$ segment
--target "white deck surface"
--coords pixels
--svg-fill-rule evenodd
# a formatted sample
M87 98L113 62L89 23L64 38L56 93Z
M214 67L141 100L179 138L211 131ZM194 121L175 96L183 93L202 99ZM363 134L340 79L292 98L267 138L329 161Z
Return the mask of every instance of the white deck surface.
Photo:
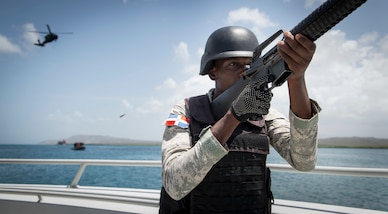
M127 213L158 213L159 194L159 190L132 189L120 188L87 187L69 188L65 186L49 185L32 185L10 184L0 184L0 206L1 214L9 214L14 213L21 214L26 213L30 214L41 213L53 213L57 214L68 213L118 214ZM379 211L347 207L295 201L276 199L274 204L272 213L281 214L307 214L339 213L348 214L352 213L356 214L388 214L388 212Z

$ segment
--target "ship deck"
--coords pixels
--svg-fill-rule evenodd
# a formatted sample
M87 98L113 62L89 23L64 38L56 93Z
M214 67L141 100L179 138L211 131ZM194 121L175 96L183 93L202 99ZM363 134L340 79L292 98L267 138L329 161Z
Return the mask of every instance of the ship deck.
M125 188L82 186L78 185L79 180L88 165L128 166L137 166L150 167L160 166L160 161L139 161L109 160L90 160L84 159L80 160L74 159L69 160L53 159L0 159L0 164L63 164L80 165L79 169L73 179L72 183L68 185L15 184L0 184L0 206L2 214L9 214L13 213L24 214L50 213L63 214L67 213L102 214L145 213L144 214L158 213L159 205L160 190ZM295 213L302 214L308 213L313 214L334 213L351 214L349 213L388 214L388 212L375 210L308 202L276 199L272 209L272 213L283 214ZM355 168L333 167L318 167L311 173L333 174L340 175L380 177L388 178L388 169L374 168ZM277 171L296 172L291 167L284 165L269 164L271 170Z

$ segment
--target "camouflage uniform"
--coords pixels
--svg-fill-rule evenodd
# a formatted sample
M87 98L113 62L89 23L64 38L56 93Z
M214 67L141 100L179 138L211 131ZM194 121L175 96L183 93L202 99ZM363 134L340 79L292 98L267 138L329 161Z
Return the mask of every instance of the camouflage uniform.
M223 157L228 154L228 148L221 145L211 132L210 126L203 129L200 135L200 140L192 147L190 134L188 128L181 128L177 126L170 126L165 129L162 146L162 161L163 167L162 171L163 185L170 196L175 200L179 200L191 192L203 179L212 167L215 164ZM290 109L289 116L289 122L284 116L274 109L270 109L268 114L264 116L268 130L268 134L273 148L294 168L301 171L308 171L314 169L317 157L317 151L318 113L321 109L315 100L311 100L312 109L314 114L312 118L308 119L304 119L298 118ZM172 108L171 114L182 115L189 117L190 113L185 107L185 101L181 101Z

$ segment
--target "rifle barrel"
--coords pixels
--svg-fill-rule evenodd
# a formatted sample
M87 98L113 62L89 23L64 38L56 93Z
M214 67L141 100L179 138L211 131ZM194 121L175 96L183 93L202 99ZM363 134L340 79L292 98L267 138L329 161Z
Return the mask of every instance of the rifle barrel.
M290 31L294 35L299 33L304 35L312 41L316 40L325 33L341 21L347 16L368 0L328 0L315 10L298 24Z

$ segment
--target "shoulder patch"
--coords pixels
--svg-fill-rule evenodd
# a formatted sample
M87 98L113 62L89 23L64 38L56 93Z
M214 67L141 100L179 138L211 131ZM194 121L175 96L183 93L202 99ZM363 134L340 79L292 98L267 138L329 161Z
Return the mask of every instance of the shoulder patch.
M170 114L168 118L166 119L165 124L167 126L177 126L185 129L189 127L190 119L183 115L180 115Z

